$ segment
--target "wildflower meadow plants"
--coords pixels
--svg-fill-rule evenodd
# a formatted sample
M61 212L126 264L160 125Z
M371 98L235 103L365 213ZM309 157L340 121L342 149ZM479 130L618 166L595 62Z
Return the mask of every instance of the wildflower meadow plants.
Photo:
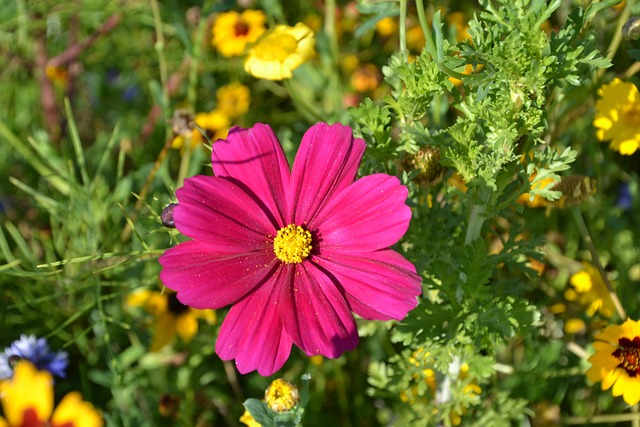
M640 120L638 22L640 7L635 1L483 0L479 2L353 1L286 2L277 0L180 2L91 0L51 2L14 0L0 8L0 165L7 179L0 181L0 332L0 426L325 426L467 426L637 425L640 396L640 220Z

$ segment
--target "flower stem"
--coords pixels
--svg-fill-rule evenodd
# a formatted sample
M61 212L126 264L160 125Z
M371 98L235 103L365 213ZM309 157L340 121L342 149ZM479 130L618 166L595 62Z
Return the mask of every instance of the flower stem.
M611 60L615 55L619 47L622 40L622 28L630 16L632 8L634 7L635 0L627 0L625 6L623 10L620 14L617 21L616 27L613 33L613 36L609 45L607 49L607 58ZM598 79L602 77L606 70L605 68L601 68L597 71L596 75Z
M571 208L572 213L585 244L591 255L593 264L596 266L609 292L609 294L618 314L622 321L627 320L627 315L603 267L600 261L597 250L590 235L589 231L581 213L579 206L575 206Z
M408 60L408 52L406 42L406 26L407 4L407 0L400 0L399 28L399 32L400 50L402 57L405 62Z

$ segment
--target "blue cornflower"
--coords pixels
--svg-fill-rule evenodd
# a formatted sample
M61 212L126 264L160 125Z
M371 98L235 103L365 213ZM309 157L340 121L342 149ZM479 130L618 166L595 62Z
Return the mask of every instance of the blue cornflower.
M20 339L13 342L10 347L6 347L4 352L0 354L0 380L13 377L13 369L19 360L25 359L30 361L40 370L45 370L56 376L63 378L65 377L65 371L68 365L68 354L62 351L58 352L52 352L49 347L45 338L38 338L34 335L21 335Z

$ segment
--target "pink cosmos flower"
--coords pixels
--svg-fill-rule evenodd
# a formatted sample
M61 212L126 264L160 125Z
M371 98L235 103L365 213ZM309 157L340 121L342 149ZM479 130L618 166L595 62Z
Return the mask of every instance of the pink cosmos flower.
M198 309L217 309L232 304L220 330L215 352L224 360L235 359L238 370L243 374L255 370L265 377L280 369L288 358L293 342L307 354L335 358L356 347L358 340L357 328L352 312L366 319L400 320L417 305L417 297L421 292L421 281L413 264L388 247L396 243L407 230L412 212L405 202L408 192L396 177L376 173L354 181L365 147L364 140L353 138L350 127L318 123L305 133L291 171L278 139L268 125L258 124L249 129L232 128L226 140L217 140L213 146L212 163L215 176L198 176L185 180L184 186L175 192L179 202L174 211L175 224L179 231L192 239L167 250L159 260L163 268L160 277L166 286L174 290L182 303Z

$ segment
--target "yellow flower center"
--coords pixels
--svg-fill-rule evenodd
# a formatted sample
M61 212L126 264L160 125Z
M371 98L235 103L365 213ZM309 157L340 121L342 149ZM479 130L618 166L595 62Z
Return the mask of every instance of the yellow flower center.
M640 126L640 103L628 103L623 106L622 110L622 114L625 119L625 121L629 123L629 125L636 126Z
M297 387L284 379L275 379L270 385L265 392L265 400L267 405L275 412L282 412L291 410L298 403L299 395Z
M309 256L312 249L312 236L310 232L304 228L295 224L291 224L278 230L277 234L274 240L274 252L277 258L286 263L300 263Z
M264 37L254 49L255 56L264 61L275 61L282 62L297 50L298 44L295 38L291 34L273 33Z
M612 355L617 358L620 362L617 367L625 369L629 377L636 377L640 372L640 337L634 337L633 341L627 338L620 338L618 349L613 352Z

